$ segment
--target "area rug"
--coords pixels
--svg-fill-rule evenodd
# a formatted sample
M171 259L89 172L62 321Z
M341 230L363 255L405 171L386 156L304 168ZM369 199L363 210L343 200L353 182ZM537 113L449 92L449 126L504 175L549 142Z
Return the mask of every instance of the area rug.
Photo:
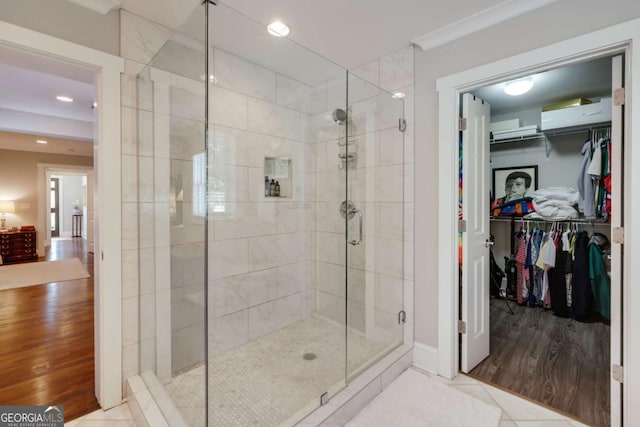
M408 369L395 380L361 411L347 426L352 427L429 426L446 427L465 426L474 427L496 427L500 424L501 409L489 405L473 397L454 389L412 369Z
M80 279L90 277L89 273L84 267L78 258L61 260L37 262L0 266L0 290L10 289L48 283L66 281Z

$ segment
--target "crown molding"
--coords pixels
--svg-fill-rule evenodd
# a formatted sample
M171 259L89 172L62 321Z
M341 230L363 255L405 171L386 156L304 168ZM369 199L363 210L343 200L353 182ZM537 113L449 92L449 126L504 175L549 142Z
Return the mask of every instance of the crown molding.
M412 43L420 46L424 51L437 47L508 20L547 5L557 0L506 0L491 7L483 10L439 29L412 40Z
M67 0L78 5L86 8L98 13L102 14L106 14L113 9L117 9L121 7L121 0Z

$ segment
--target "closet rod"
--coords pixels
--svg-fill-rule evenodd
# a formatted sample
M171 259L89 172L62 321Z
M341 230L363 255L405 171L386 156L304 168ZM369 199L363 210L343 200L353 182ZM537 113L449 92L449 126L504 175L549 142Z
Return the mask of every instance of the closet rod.
M575 134L586 133L584 132L590 133L594 131L605 130L610 129L612 125L600 125L602 126L597 126L568 128L565 130L558 130L554 131L550 130L544 131L542 132L548 137L561 136Z
M490 222L498 222L509 223L513 222L542 223L568 223L581 225L602 226L611 226L611 222L606 222L602 220L591 220L593 221L582 219L561 219L557 220L549 219L523 219L519 217L509 218L503 217L505 218L490 218Z

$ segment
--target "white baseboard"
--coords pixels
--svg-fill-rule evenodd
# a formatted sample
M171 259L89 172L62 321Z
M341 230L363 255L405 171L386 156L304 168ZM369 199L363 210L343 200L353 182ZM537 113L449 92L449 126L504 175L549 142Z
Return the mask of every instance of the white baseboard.
M438 373L438 349L432 347L418 342L414 342L413 349L414 354L413 357L413 365L422 370L432 373Z

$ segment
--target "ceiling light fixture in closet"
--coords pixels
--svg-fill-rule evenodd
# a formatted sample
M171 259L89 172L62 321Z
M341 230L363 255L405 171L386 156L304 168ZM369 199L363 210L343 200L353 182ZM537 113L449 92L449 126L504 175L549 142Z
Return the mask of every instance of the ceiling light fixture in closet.
M521 79L517 80L507 83L504 89L505 93L512 96L517 96L521 95L530 91L533 86L533 82L532 78Z
M290 32L290 31L289 27L285 24L279 21L275 21L273 22L267 26L268 32L272 35L276 37L286 37Z

